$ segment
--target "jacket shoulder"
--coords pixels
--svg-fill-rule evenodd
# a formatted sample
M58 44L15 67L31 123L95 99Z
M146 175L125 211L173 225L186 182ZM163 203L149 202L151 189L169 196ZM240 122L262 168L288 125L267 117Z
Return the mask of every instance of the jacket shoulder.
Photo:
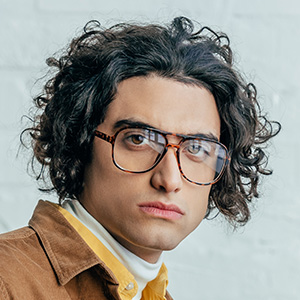
M30 227L23 228L6 233L0 235L0 299L69 299L64 287L59 286L51 265L45 252L42 243L34 230Z
M29 227L28 226L8 232L0 234L0 247L2 243L2 242L9 241L11 241L26 238L32 236L30 235L35 235L35 232Z
M40 247L35 231L29 227L26 227L2 234L0 234L0 275L7 273L7 268L13 269L14 267L24 263L24 261L30 257L29 253L31 252L33 256L35 251L32 249Z

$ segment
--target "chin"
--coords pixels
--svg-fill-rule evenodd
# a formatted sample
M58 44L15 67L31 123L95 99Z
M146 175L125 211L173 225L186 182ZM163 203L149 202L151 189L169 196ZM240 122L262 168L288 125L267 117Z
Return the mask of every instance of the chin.
M164 240L165 241L161 242L156 241L154 244L150 242L148 246L146 246L147 248L154 249L161 251L170 251L174 249L180 244L181 240L180 241L176 241L172 240L168 241Z

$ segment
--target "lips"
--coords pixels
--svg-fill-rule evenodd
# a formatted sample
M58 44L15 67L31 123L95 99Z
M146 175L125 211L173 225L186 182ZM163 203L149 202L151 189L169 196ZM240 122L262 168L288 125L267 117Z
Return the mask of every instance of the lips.
M177 206L173 204L167 204L160 202L149 202L147 203L143 203L139 205L139 208L145 213L151 216L164 219L175 220L180 219L184 214L184 212Z

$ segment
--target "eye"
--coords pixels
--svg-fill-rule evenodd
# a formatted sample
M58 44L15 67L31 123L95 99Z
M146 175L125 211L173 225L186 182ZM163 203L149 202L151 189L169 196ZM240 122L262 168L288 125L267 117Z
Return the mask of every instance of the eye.
M191 144L193 145L189 145L188 149L187 149L191 154L196 155L200 153L202 151L203 153L203 148L199 145Z
M140 145L144 143L142 142L144 142L146 138L143 136L138 134L134 134L127 137L127 139L131 142L136 145Z
M123 135L119 137L122 141L123 145L129 149L134 150L143 150L147 149L148 146L149 148L149 133L145 132L145 130L134 129L130 129L128 130L123 132Z
M151 130L146 129L134 128L134 129L130 128L125 130L119 135L118 134L117 143L128 150L135 151L155 151L160 153L163 152L165 145L165 141L164 137L157 133Z
M207 142L206 141L194 140L189 140L188 142L183 149L184 154L188 157L193 160L202 161L206 159L206 158L210 156L211 149L211 145Z

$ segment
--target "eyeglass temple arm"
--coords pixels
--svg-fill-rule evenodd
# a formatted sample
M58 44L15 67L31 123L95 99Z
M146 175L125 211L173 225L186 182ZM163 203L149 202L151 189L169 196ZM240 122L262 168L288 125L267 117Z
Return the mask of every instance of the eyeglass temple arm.
M101 132L97 130L94 131L95 136L97 136L97 137L106 141L112 144L114 143L115 137L113 136L106 135L106 134Z

